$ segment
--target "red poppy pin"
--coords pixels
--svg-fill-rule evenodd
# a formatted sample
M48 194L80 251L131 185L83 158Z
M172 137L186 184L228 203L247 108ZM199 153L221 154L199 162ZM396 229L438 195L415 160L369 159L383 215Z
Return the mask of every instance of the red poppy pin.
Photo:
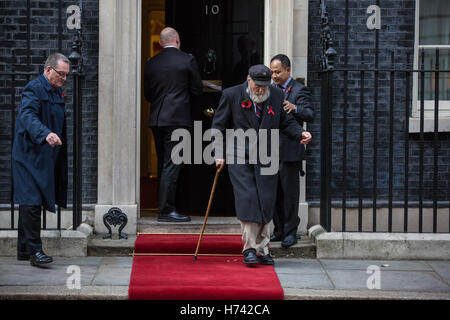
M268 111L269 116L270 115L274 115L274 112L272 106L269 106L267 107Z
M246 99L241 103L241 107L247 109L249 109L252 105L252 104L251 100L247 99Z
M64 90L61 95L62 95L62 98L64 98L66 94L66 92Z
M286 93L289 93L292 87L289 87L286 91Z

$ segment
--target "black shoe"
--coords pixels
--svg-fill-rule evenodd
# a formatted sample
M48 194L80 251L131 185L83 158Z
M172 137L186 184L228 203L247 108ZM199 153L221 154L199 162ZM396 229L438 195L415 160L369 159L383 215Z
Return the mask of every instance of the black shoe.
M22 261L29 261L30 259L30 255L26 253L20 252L18 252L17 255L17 260Z
M275 263L273 259L270 255L271 254L269 254L262 256L258 256L258 258L259 262L263 265L274 265Z
M283 248L287 248L297 243L297 239L296 235L289 235L285 237L281 244Z
M191 221L190 217L188 216L182 215L175 211L172 212L168 214L161 214L158 216L157 221L162 222L187 222Z
M39 251L33 255L31 255L30 260L30 265L35 266L39 265L46 264L53 262L53 258L51 256L47 256L43 251Z
M248 249L244 251L244 258L243 260L246 265L251 265L256 264L259 262L257 257L256 254L256 250L254 249Z
M275 242L282 241L282 237L275 234L273 234L270 238L270 242Z

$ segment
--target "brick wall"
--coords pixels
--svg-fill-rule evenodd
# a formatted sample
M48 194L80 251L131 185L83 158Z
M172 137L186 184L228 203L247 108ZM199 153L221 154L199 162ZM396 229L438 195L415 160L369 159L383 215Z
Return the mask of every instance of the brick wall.
M66 9L71 5L78 5L80 1L61 1L62 8L61 15L61 32L59 32L59 0L47 1L26 0L18 1L2 1L0 3L0 72L11 72L13 63L17 72L32 72L34 77L43 69L44 57L50 53L60 51L68 57L70 54L74 31L67 28L66 23L68 16ZM83 0L83 43L82 52L85 77L82 81L83 133L83 204L95 204L97 200L97 133L98 81L98 0ZM11 120L12 115L5 105L11 105L10 90L11 82L9 76L0 76L0 204L8 203L10 198L10 181ZM70 76L65 84L68 127L69 171L69 205L72 200L71 182L72 178L72 110L72 80ZM20 101L20 97L23 86L27 83L27 79L23 77L16 81L16 111Z
M381 11L381 28L379 32L379 68L387 68L391 67L391 52L395 53L394 67L398 69L411 68L414 57L415 0L379 0ZM320 42L321 21L319 10L319 0L309 0L309 33L308 84L313 89L313 100L316 119L309 127L314 138L308 149L307 172L308 200L314 202L320 200L320 119L321 83L318 71L322 48ZM361 51L363 51L366 68L375 68L375 47L376 31L367 29L366 22L369 16L366 12L368 6L377 4L377 0L349 0L348 68L359 68L361 63ZM348 74L347 135L347 179L348 187L347 196L350 201L358 199L359 180L360 94L360 72L353 72ZM379 73L377 136L377 185L378 203L387 201L389 184L388 166L389 162L389 97L390 73ZM394 122L394 168L393 191L394 201L403 201L405 176L405 124L406 88L405 73L396 73L395 84ZM332 105L333 139L333 176L332 180L333 200L340 200L342 196L343 111L344 72L335 72L333 76L333 101ZM364 106L363 199L372 200L373 186L375 118L374 113L374 73L366 73ZM337 54L335 68L344 68L345 58L345 0L326 0L329 13L329 25ZM449 134L439 134L438 149L439 176L438 181L438 201L446 201L447 206L449 201L450 161L450 149ZM409 134L409 201L418 201L419 161L419 134ZM433 200L433 142L428 134L425 141L424 176L424 200ZM407 54L410 54L411 63L407 65Z
M61 40L63 54L70 55L73 31L67 30L65 9L79 1L62 1L62 31L60 36L58 30L58 15L59 1L42 1L30 0L31 27L30 42L27 41L27 1L0 1L0 72L9 72L13 63L18 71L37 72L42 69L44 55L57 50ZM84 72L86 77L83 81L83 203L96 203L97 187L97 136L98 0L84 0L83 43ZM415 0L380 0L381 14L381 29L379 33L379 67L390 66L390 52L395 51L395 68L405 68L407 53L413 59L415 12ZM308 192L307 200L314 203L320 199L320 98L321 86L318 72L321 52L319 0L309 0L309 13L308 84L313 92L313 106L316 113L316 120L308 126L314 137L308 148L307 175ZM369 5L377 4L377 0L349 0L349 23L348 68L359 67L362 49L365 53L365 61L368 68L374 66L375 31L366 29L367 11ZM348 199L357 199L359 160L359 73L349 74L347 115L348 123L347 169L348 173ZM380 73L378 115L378 156L377 191L380 197L386 198L388 191L388 163L389 75ZM404 184L405 86L404 74L397 74L396 81L394 140L394 200L403 201ZM9 83L3 75L0 79L0 195L0 203L7 203L10 195L9 178L11 115L3 106L10 103ZM333 191L338 201L342 184L342 157L343 73L335 73L333 84ZM366 75L364 118L364 199L371 199L373 174L374 98L374 73ZM327 0L331 32L337 52L336 67L341 69L344 65L345 0ZM439 134L439 175L438 200L449 200L450 143L448 134ZM417 200L418 190L418 135L409 134L409 172L410 200ZM427 139L425 143L425 200L432 200L433 141ZM69 128L72 124L71 88L72 84L70 79L66 83L68 119ZM16 92L16 105L20 100L21 89L27 80L19 80ZM71 129L69 129L69 150L71 156ZM28 42L30 46L30 56L27 49Z

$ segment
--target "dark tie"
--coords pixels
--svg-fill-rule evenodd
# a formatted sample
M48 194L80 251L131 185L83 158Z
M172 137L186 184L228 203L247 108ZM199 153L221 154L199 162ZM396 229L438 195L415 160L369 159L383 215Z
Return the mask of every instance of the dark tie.
M261 103L257 103L255 106L255 112L259 120L261 119L262 105Z

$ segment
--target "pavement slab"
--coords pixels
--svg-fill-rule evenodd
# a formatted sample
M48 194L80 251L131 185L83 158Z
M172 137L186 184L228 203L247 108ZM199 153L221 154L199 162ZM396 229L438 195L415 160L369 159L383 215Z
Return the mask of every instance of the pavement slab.
M450 262L448 261L428 261L427 263L431 266L436 273L448 284L450 284Z
M92 285L97 286L104 286L108 285L113 286L128 286L130 281L131 272L132 266L133 257L104 257L98 271L94 279L93 280Z
M289 274L277 274L280 281L281 286L284 288L291 288L306 289L310 288L321 289L333 289L333 285L325 274L305 274L301 273L297 275Z
M406 291L410 290L419 291L448 291L450 294L450 287L437 278L432 272L408 271L380 271L380 290ZM372 274L365 271L355 270L328 270L327 272L331 280L335 285L337 289L368 289L367 281Z
M324 274L324 273L318 260L312 259L276 259L275 267L275 271L279 274Z
M69 266L78 266L80 270L82 286L89 286L93 280L102 258L93 257L77 258L60 258L54 257L54 262L40 267L34 267L30 265L29 261L17 261L15 257L0 257L0 286L28 286L37 285L59 286L66 285L69 276L73 274L73 269Z
M422 261L399 261L385 260L387 261L379 260L341 260L319 259L324 268L328 270L362 270L366 271L369 266L377 266L384 271L384 270L395 271L433 271L432 267L429 266L426 262ZM446 265L449 265L448 261Z

